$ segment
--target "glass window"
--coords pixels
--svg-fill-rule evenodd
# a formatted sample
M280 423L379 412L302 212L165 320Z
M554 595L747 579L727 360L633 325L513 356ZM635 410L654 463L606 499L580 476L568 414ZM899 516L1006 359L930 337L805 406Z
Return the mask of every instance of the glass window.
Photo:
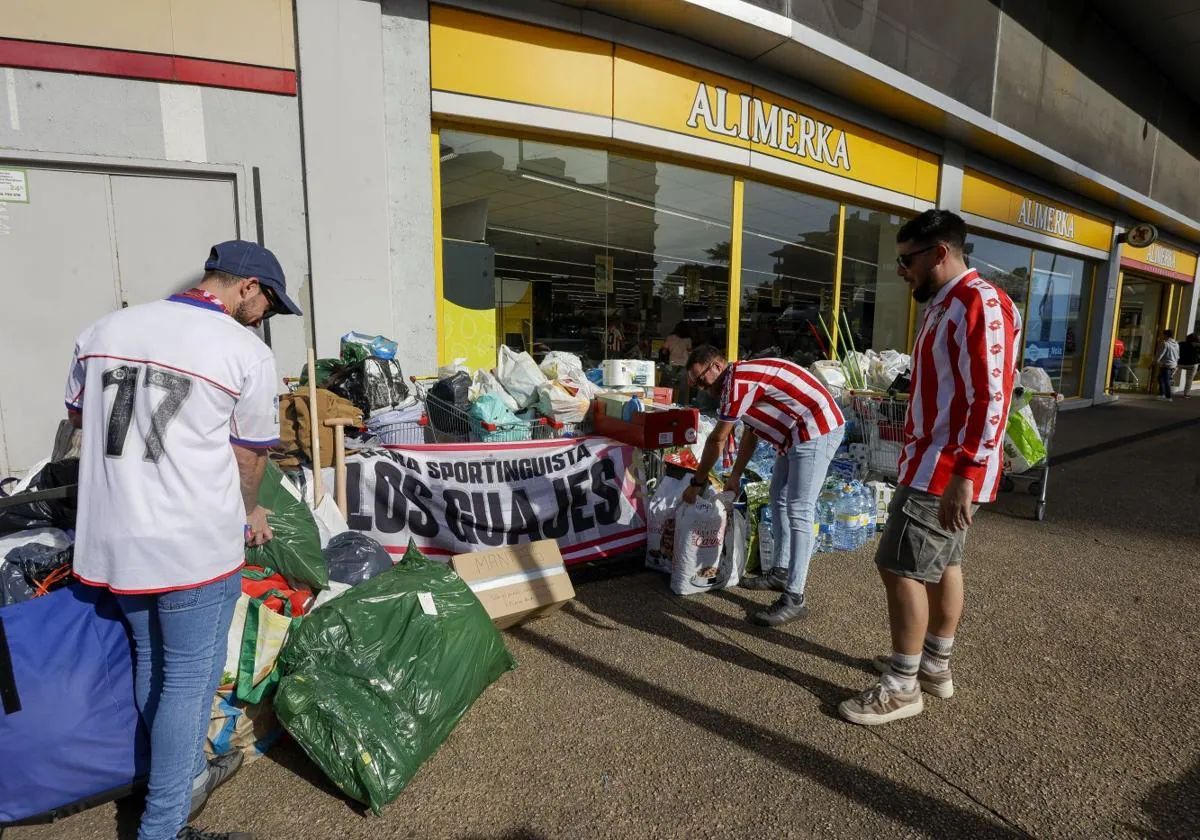
M467 356L471 366L493 367L498 343L529 351L539 360L551 349L576 353L589 368L608 358L636 358L662 361L669 384L679 384L686 343L726 345L732 203L731 176L571 146L445 130L441 134L444 319L448 355Z
M744 199L739 354L742 358L765 355L789 356L806 365L828 355L821 319L832 329L833 296L839 203L759 183L745 182Z
M1084 260L1052 252L1037 251L1035 255L1025 329L1024 364L1042 367L1049 373L1058 391L1069 396L1079 395L1082 384L1086 323L1091 290L1091 268Z
M860 352L866 349L907 351L910 299L908 288L898 275L896 264L896 235L906 219L886 211L849 206L846 209L840 307L850 325L852 346ZM849 350L849 340L839 339Z
M968 235L967 244L965 249L968 266L976 269L982 278L1006 292L1024 317L1032 255L1032 248L1000 240L992 239L972 233Z

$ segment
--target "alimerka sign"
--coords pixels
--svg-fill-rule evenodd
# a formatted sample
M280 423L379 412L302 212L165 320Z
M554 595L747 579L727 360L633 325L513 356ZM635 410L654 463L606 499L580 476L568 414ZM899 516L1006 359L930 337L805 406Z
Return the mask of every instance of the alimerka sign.
M807 115L778 105L765 103L761 98L744 93L734 94L721 87L700 82L697 86L686 125L693 129L702 126L712 133L760 144L850 172L851 168L846 134L843 130Z
M1187 283L1194 282L1198 261L1197 255L1159 242L1143 248L1134 248L1127 244L1121 244L1120 259L1122 267L1143 273Z
M965 169L963 174L962 209L968 213L1098 250L1107 252L1111 250L1114 230L1112 223L1074 207L1050 199L975 170Z

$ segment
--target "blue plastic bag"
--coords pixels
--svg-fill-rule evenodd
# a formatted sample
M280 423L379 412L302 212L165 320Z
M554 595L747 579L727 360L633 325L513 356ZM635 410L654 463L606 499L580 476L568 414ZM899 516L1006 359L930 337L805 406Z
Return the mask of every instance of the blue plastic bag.
M507 407L499 397L493 394L485 394L471 404L468 413L472 434L475 439L482 442L510 442L530 439L530 423L523 421Z
M23 822L44 822L123 796L149 774L149 748L134 700L131 640L114 597L106 590L77 583L35 599L0 609L0 696L4 700L0 715L0 786L0 826Z

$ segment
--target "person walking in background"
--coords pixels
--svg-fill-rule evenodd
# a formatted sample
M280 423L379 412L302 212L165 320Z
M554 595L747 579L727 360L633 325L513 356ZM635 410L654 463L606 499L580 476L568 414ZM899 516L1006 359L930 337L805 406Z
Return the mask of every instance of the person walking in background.
M667 384L674 388L674 401L680 405L686 405L689 397L689 382L686 368L688 358L693 348L690 331L686 323L679 321L664 341L663 348L667 356L668 371Z
M1185 399L1190 398L1190 393L1197 368L1200 364L1200 337L1195 332L1187 336L1184 342L1179 345L1179 367L1182 372L1180 387L1182 391L1181 397Z
M1159 400L1172 401L1173 397L1172 391L1174 374L1180 361L1180 345L1175 341L1172 330L1163 330L1162 339L1156 352L1155 361L1158 366L1158 381L1160 392Z
M769 492L772 515L772 535L778 562L772 572L744 581L745 588L777 591L781 594L773 605L751 616L756 625L777 626L806 617L808 610L804 590L815 543L813 532L817 499L829 467L844 436L844 418L835 400L815 377L792 361L774 358L729 363L714 346L700 346L689 358L687 366L692 382L719 400L718 423L709 436L690 487L684 492L683 501L690 505L708 484L708 477L737 421L744 424L737 460L726 482L726 490L740 491L740 478L760 438L775 448L777 455Z
M875 559L887 596L892 653L873 662L882 675L879 683L838 706L841 717L856 724L875 725L913 716L924 710L922 690L946 699L954 693L949 662L964 603L962 563L966 534L979 504L994 500L1001 480L1004 436L1016 373L1021 317L1010 298L966 266L963 255L966 232L964 220L949 211L928 210L905 224L897 234L898 271L918 304L926 304L912 354L911 393L898 472L898 483Z
M273 352L250 330L275 313L301 314L287 295L282 267L271 252L252 242L230 241L212 247L200 285L170 298L112 312L86 328L77 339L65 394L70 421L82 430L74 570L81 582L113 591L133 635L135 700L150 741L150 773L138 840L232 840L250 835L201 832L186 824L216 787L234 773L242 757L238 750L206 763L203 748L213 699L225 660L228 631L239 594L245 544L262 545L274 536L257 498L269 448L279 441L278 380Z

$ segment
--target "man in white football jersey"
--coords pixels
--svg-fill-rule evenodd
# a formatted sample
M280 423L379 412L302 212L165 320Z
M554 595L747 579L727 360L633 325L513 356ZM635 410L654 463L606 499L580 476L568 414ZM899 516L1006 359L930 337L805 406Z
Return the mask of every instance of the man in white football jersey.
M269 448L278 442L278 380L272 351L250 330L275 313L301 314L287 294L282 268L271 251L248 241L228 241L212 247L200 286L162 300L113 312L87 327L77 340L65 396L69 417L82 428L75 568L80 581L112 590L130 624L135 642L135 697L152 744L149 786L138 840L178 838L245 838L245 834L205 834L185 825L214 788L237 769L238 757L205 763L203 748L212 699L223 669L228 631L238 596L245 545L265 543L273 537L257 495Z

